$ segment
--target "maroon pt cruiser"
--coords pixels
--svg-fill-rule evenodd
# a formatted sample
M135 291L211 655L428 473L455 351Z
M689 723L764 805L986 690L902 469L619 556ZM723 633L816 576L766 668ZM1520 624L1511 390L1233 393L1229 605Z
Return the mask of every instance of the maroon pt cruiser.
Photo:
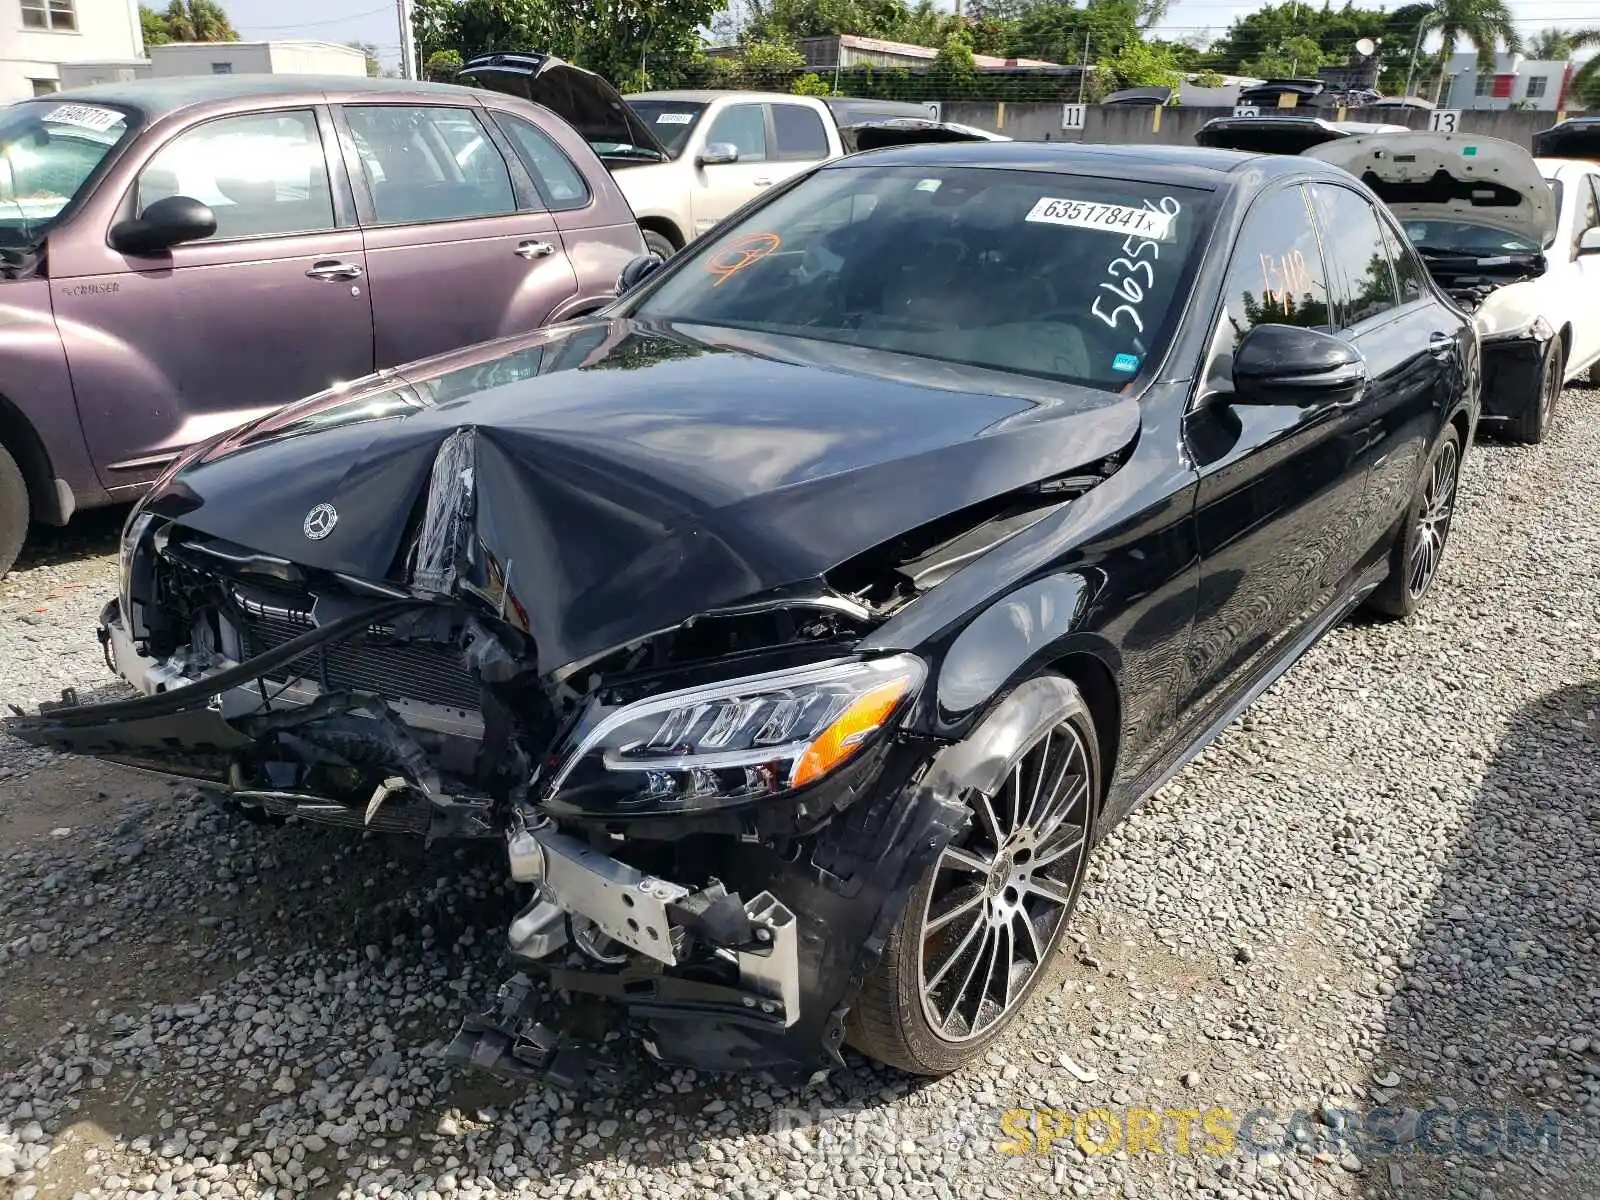
M394 365L597 310L613 298L620 269L645 249L629 205L585 139L547 109L508 96L453 86L342 78L260 76L184 78L99 86L0 109L0 576L15 559L30 520L62 525L77 510L134 498L182 448L286 403Z

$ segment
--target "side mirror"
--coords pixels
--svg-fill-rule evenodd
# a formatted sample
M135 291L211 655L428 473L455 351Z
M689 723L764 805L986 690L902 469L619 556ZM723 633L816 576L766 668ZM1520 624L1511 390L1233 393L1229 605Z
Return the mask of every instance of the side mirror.
M183 242L199 240L212 236L217 230L216 216L210 207L197 200L180 195L167 197L151 203L139 217L119 222L110 229L110 243L116 249L126 254L145 255L157 253Z
M653 253L635 257L625 265L618 278L617 289L619 295L624 294L638 286L666 265L665 260Z
M1357 349L1347 341L1314 329L1284 325L1260 325L1248 332L1235 353L1232 370L1234 393L1228 400L1236 404L1296 406L1349 401L1359 394L1367 379L1366 363Z
M696 165L701 166L737 163L739 156L739 150L733 143L717 142L707 144L696 158Z
M1580 236L1577 253L1579 257L1594 254L1600 254L1600 225L1587 230Z

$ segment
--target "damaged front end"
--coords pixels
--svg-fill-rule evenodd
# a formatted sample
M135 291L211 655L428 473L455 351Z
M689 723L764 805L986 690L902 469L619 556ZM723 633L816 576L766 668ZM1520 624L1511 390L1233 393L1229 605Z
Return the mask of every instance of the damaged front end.
M539 459L496 430L464 425L427 441L423 459L406 444L374 473L415 498L378 570L337 544L356 511L331 484L335 501L296 511L304 551L291 555L241 545L237 507L207 516L204 467L189 477L177 466L128 522L121 595L105 609L100 634L109 665L144 696L89 706L71 696L7 727L24 740L191 778L255 813L434 838L501 839L510 875L530 896L508 931L508 955L519 971L489 1012L466 1021L450 1056L508 1077L568 1083L597 1079L594 1060L539 1020L549 986L572 997L605 996L647 1027L647 1047L661 1059L715 1069L819 1070L838 1063L848 1009L917 881L968 818L956 784L933 769L947 744L907 722L929 669L914 653L863 651L865 637L964 564L1068 504L1115 469L1129 432L1125 412L1080 442L1096 453L1087 467L929 512L906 527L861 525L834 565L744 550L734 520L652 536L644 565L701 581L698 591L677 585L682 611L642 593L626 626L603 596L638 567L604 557L612 541L592 533L614 498L585 510L586 539L552 518L557 502L525 503L541 486L570 495L571 460ZM803 512L805 499L790 492L786 512ZM584 568L604 583L579 587Z

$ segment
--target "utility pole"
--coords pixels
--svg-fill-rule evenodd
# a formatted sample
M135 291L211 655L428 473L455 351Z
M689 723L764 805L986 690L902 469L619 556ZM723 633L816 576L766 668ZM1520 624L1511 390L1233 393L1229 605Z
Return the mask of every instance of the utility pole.
M416 52L411 17L411 0L396 0L399 30L400 66L402 78L415 80L419 77L416 59Z

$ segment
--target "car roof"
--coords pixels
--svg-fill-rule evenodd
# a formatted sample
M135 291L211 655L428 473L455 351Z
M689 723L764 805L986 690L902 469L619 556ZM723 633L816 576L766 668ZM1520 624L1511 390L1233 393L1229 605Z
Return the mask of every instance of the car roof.
M653 100L708 103L719 98L738 97L764 101L803 101L807 98L790 93L751 91L732 89L713 89L687 90L665 90L629 93L624 96L624 100Z
M968 142L901 146L850 156L827 165L826 170L863 165L966 166L1136 178L1152 182L1220 189L1236 187L1246 168L1252 168L1252 182L1317 171L1315 163L1293 156L1265 155L1200 147L1148 144L1123 145L1011 141L1007 142Z
M200 104L236 99L262 97L320 96L325 93L369 93L395 95L419 94L482 95L480 91L456 85L358 76L261 74L257 75L199 75L101 84L50 94L49 99L119 104L139 109L150 119Z

